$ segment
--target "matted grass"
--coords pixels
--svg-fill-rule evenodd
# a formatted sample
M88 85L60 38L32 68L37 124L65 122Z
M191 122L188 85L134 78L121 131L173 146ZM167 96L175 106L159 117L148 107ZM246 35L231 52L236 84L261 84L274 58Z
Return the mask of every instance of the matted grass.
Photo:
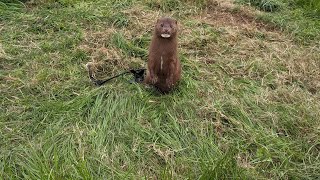
M306 44L295 39L305 34L293 34L281 31L281 26L269 24L257 17L266 17L266 15L250 8L236 5L231 1L128 0L124 1L112 0L87 1L75 0L43 0L18 3L0 2L0 97L1 101L0 118L0 178L5 179L144 179L271 179L317 179L320 175L320 98L319 93L320 83L320 49L316 41L309 38ZM147 50L151 37L154 21L164 15L174 16L180 24L179 54L183 67L183 77L178 88L168 95L161 95L141 85L128 83L129 76L119 78L100 87L95 87L90 83L84 64L91 61L99 65L97 75L106 76L114 75L128 68L146 66Z

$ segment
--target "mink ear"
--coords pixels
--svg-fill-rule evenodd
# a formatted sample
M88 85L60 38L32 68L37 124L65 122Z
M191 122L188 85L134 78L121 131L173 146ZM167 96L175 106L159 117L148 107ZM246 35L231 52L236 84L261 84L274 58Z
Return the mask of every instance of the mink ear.
M175 24L177 24L177 20L175 20Z

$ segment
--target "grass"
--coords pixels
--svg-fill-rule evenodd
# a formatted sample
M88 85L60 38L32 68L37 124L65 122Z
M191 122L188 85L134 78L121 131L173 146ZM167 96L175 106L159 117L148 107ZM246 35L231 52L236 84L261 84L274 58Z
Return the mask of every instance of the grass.
M319 43L320 37L320 25L319 21L320 15L320 1L316 0L238 0L237 2L244 4L248 4L266 12L273 12L272 14L266 13L259 17L261 19L266 22L271 23L280 28L290 33L294 36L296 41L297 39L301 43L308 43L318 41Z
M320 51L318 43L319 29L317 24L304 33L303 23L318 23L306 15L304 8L282 10L270 13L262 13L247 6L241 6L229 1L219 1L215 3L210 1L148 0L101 0L97 1L59 0L41 0L21 3L17 1L0 1L0 104L0 179L9 179L187 179L317 179L320 175L320 122L319 83ZM167 95L161 95L141 85L127 83L131 77L125 76L108 83L101 87L95 87L90 83L84 64L90 61L97 64L97 75L110 76L129 68L146 66L147 52L155 20L162 15L174 16L180 24L179 54L183 67L183 78L176 90ZM289 13L298 12L293 18L299 18L296 30L281 28L293 21ZM275 1L286 7L290 7L283 1ZM283 26L275 24L271 22L282 22Z

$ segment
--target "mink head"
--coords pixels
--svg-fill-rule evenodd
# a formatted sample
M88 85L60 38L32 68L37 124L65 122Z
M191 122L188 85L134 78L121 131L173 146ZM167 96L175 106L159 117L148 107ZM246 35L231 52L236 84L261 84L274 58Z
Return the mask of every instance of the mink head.
M176 36L177 32L177 21L171 18L162 18L158 19L156 24L155 27L155 34L159 37L167 39L169 39Z

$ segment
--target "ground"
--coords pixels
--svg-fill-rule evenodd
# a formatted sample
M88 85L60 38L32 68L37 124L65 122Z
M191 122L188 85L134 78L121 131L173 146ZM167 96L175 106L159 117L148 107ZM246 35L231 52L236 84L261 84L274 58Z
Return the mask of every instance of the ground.
M320 73L319 20L298 14L303 10L298 9L290 10L283 8L276 12L264 12L240 2L204 0L190 1L168 0L101 0L97 1L65 0L49 0L18 2L0 1L0 103L0 178L5 179L104 179L108 178L125 179L197 179L317 179L320 175ZM96 64L96 78L105 78L119 73L128 68L146 67L147 51L155 21L162 16L171 16L179 21L179 51L183 72L179 87L169 94L162 95L140 84L129 84L130 76L123 76L98 88L89 81L85 64L89 62Z

